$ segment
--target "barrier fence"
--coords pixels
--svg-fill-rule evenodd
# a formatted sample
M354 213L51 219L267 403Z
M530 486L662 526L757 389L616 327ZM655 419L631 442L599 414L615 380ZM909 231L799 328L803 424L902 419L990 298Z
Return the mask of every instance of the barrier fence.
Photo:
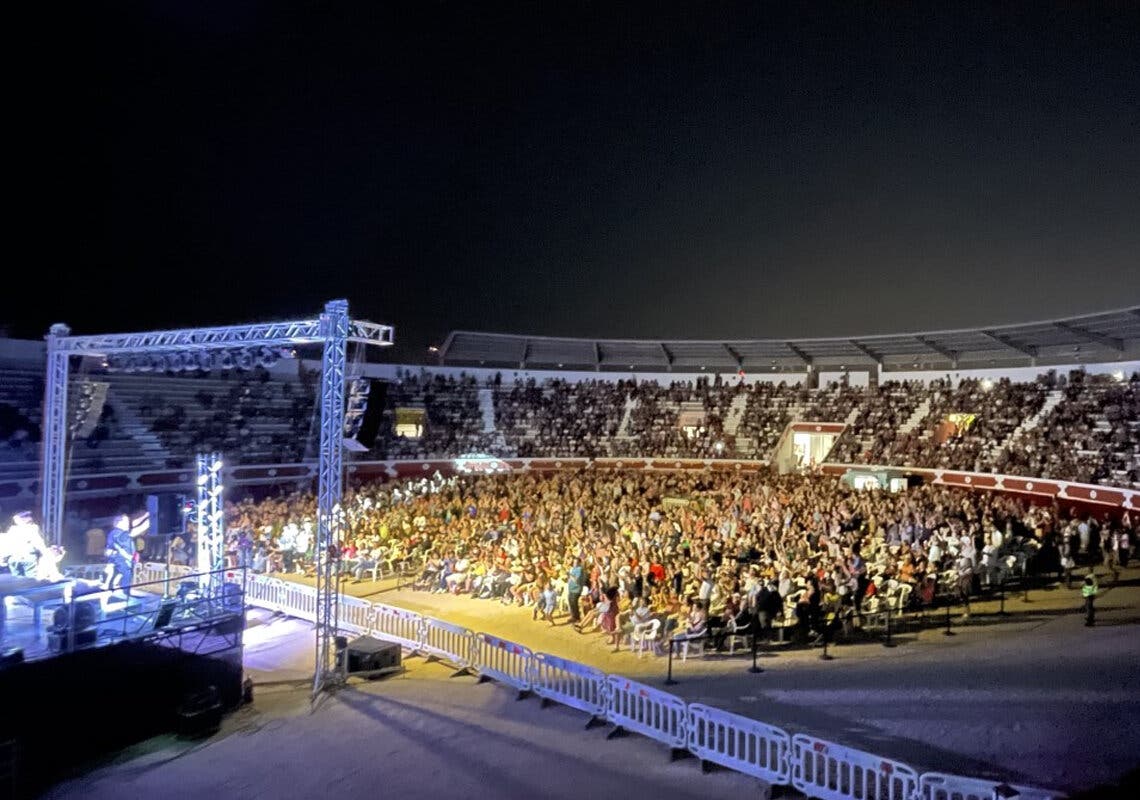
M785 731L758 721L700 704L689 704L688 709L688 750L699 758L761 779L773 785L785 785L790 783L790 762L791 740Z
M531 683L533 692L545 700L557 702L590 714L592 719L604 719L606 715L606 674L594 668L544 653L535 653L531 668Z
M802 734L793 736L778 727L702 704L686 704L681 698L622 676L607 675L594 668L527 648L522 645L406 610L341 595L341 627L347 632L365 632L398 643L410 651L436 658L515 688L521 694L532 691L542 698L602 718L615 726L611 735L627 729L668 745L674 753L689 752L706 764L716 764L762 780L774 786L790 785L815 800L993 800L998 782L938 773L919 773L906 764ZM313 588L262 576L252 576L247 583L246 603L314 621L316 594ZM1035 787L1013 786L1019 800L1062 800L1063 794Z
M913 800L918 790L918 775L913 769L902 763L804 735L796 735L792 740L793 757L791 782L794 787L809 796L821 800L847 800L851 798L864 798L868 800Z
M475 639L475 669L481 677L488 677L515 688L521 693L529 692L531 688L530 675L534 654L529 648L485 633L478 633Z
M666 744L674 751L684 750L686 746L686 707L684 701L673 695L620 676L612 675L607 677L607 720L621 729L633 731Z

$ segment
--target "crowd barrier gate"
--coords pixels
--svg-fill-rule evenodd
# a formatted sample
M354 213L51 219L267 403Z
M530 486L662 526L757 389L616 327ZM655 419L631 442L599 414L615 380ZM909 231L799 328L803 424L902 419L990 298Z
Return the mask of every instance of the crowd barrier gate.
M688 708L687 733L688 749L704 762L711 762L761 779L773 785L785 785L790 783L790 767L791 737L787 732L765 723L701 704L690 704Z
M476 634L470 629L427 616L423 621L421 644L420 650L427 656L436 658L451 664L457 668L456 675L468 673L473 668Z
M606 719L617 727L609 735L614 736L624 730L633 731L663 743L670 747L673 757L686 750L686 707L683 701L675 696L620 676L610 675L607 679L606 697L607 701Z
M543 653L536 653L531 664L531 683L533 691L546 702L556 702L588 713L591 717L588 727L597 721L606 719L606 675L597 669L571 661Z
M792 738L793 754L791 776L792 786L810 797L820 800L912 800L918 790L918 774L905 764L815 738L798 734Z
M484 633L477 633L475 639L475 668L481 678L491 678L517 689L520 698L531 691L530 675L533 652L527 647Z

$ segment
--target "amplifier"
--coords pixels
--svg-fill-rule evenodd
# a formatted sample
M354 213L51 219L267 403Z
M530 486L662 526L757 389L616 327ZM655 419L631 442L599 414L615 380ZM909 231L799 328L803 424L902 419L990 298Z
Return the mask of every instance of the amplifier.
M351 641L347 647L347 670L349 674L361 672L369 672L401 666L402 652L399 644L376 639L369 636L364 636Z

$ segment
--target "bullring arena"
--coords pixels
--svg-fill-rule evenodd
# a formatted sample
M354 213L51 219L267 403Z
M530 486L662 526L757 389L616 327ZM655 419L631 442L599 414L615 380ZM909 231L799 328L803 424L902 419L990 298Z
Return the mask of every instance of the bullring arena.
M235 645L253 695L203 739L158 733L72 766L45 790L48 797L186 796L297 797L382 791L405 797L758 796L768 792L829 798L1109 797L1134 776L1140 739L1135 692L1139 590L1133 505L1140 501L1140 308L1066 320L990 329L834 340L729 342L617 342L453 334L432 365L348 363L342 495L334 550L321 550L316 465L322 363L303 347L190 362L84 357L64 380L85 406L68 408L66 499L57 536L69 600L7 603L4 648L21 650L21 667L82 655L83 644L49 645L71 598L83 581L110 599L101 557L119 511L132 516L154 496L134 571L136 600L101 601L91 651L130 613L185 615L172 585L213 597L189 576L202 569L203 515L185 508L208 478L224 488L218 586L241 586L244 627ZM38 344L8 342L3 357L7 441L0 484L5 512L34 507L44 351ZM339 646L363 634L402 644L402 665L371 681L352 675L313 694L314 659L321 670L321 597L334 593ZM184 629L168 619L118 635L112 648ZM1097 581L1094 618L1081 593L1089 574ZM141 695L118 711L128 718L148 703ZM165 520L162 496L178 498Z

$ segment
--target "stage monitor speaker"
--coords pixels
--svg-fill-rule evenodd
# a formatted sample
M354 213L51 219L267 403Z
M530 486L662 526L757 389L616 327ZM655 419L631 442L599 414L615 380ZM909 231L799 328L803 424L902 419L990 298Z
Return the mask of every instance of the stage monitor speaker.
M402 655L400 645L394 643L376 639L369 636L362 636L349 643L347 649L347 665L349 674L380 670L401 665Z
M385 409L387 396L387 382L379 380L370 380L368 399L359 428L355 437L356 441L366 448L372 448L379 432Z
M150 526L146 536L156 538L180 532L182 527L181 512L181 496L174 493L166 493L147 496L147 510L150 521Z

